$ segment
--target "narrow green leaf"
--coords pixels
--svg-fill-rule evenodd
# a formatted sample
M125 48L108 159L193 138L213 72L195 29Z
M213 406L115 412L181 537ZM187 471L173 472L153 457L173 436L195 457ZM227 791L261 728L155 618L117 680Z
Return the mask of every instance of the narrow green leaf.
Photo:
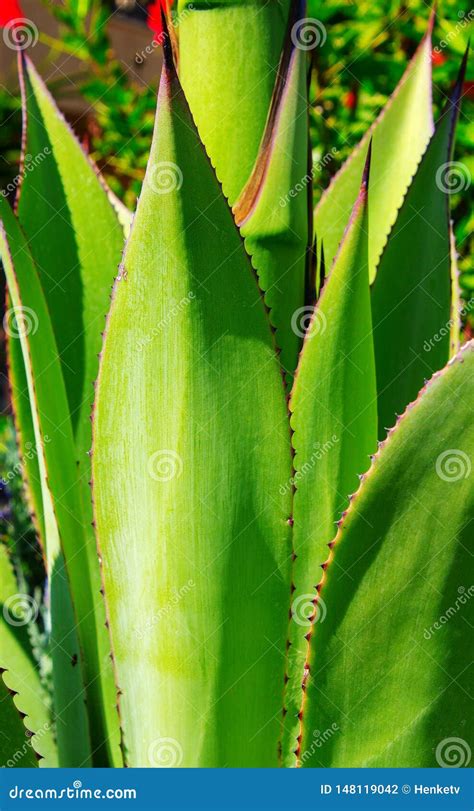
M321 567L327 557L327 545L334 535L334 527L358 483L357 475L365 472L377 442L377 406L374 351L372 338L368 267L367 187L369 166L368 161L358 199L330 274L309 324L290 400L291 420L295 453L293 483L295 488L293 513L294 527L294 547L292 611L288 660L288 679L285 697L286 712L282 746L285 765L294 765L302 697L302 685L308 645L306 637L315 614L316 587L320 579Z
M86 431L85 426L89 421L92 396L91 387L96 377L104 319L108 309L111 286L119 263L124 240L122 228L104 186L60 112L30 60L20 61L25 119L23 175L18 204L18 216L36 264L48 307L61 360L73 427L79 438L79 448L85 452L90 449L90 425Z
M467 736L472 725L471 675L465 656L473 623L473 559L468 547L472 538L474 431L471 412L474 399L474 345L472 341L449 365L432 379L418 399L401 418L377 456L339 528L329 565L320 588L320 609L324 608L325 620L314 625L303 715L303 735L299 760L302 766L342 767L426 767L466 765L470 751Z
M450 161L462 81L457 83L453 96L440 120L406 195L380 262L372 292L372 310L378 393L379 437L383 438L387 429L394 424L396 417L417 394L425 379L445 365L449 358L451 297L451 271L448 190L446 186L446 173L450 171Z
M369 208L369 275L372 280L389 233L414 173L433 131L431 85L431 35L433 18L429 22L429 29L390 100L321 198L314 215L314 227L318 240L324 243L327 265L331 266L353 205L358 193L360 179L371 138L373 142L371 189Z
M291 0L263 3L259 0L219 0L210 4L204 0L179 0L178 7L180 79L202 139L231 204L235 202L251 174L259 150L275 83Z
M259 289L233 218L204 152L176 76L169 64L162 75L155 132L148 170L109 315L99 375L94 423L93 487L98 537L118 685L126 762L132 766L277 766L290 583L290 494L278 492L291 473L290 439L281 373ZM164 172L168 177L165 194L161 182Z
M14 418L15 432L21 463L21 473L30 514L36 530L39 542L43 552L46 546L41 481L34 429L29 398L28 387L22 352L21 344L18 338L18 328L22 328L23 319L17 324L17 314L11 303L10 296L7 295L4 323L7 334L6 346L7 352L8 374L10 389L10 396ZM35 329L35 317L33 313L25 314L25 318Z
M451 287L451 306L449 331L450 339L450 358L454 357L460 349L461 338L463 303L459 278L458 258L453 223L451 220L449 227L450 253Z
M305 302L305 275L308 252L309 230L309 199L312 195L312 179L308 165L308 145L307 52L295 46L293 31L303 4L295 3L290 17L284 50L280 63L279 80L276 84L266 128L254 170L233 210L245 241L246 247L258 272L259 279L276 333L276 340L281 352L280 359L290 384L296 367L301 339L292 319L296 319Z
M75 496L77 490L73 440L64 385L49 317L34 263L19 225L5 198L0 198L0 249L11 301L16 313L18 340L21 344L30 400L42 490L52 626L51 646L58 745L61 766L89 765L90 749L87 715L85 710L82 659L76 627L83 638L89 638L94 621L88 589L87 568L82 529L75 516L80 514ZM61 539L67 558L74 558L74 565L66 572ZM76 604L77 618L73 612L69 583L69 577ZM33 317L34 328L30 326L27 316ZM71 727L76 733L71 736ZM56 495L53 503L52 492Z
M33 656L27 627L28 623L35 620L38 613L38 606L30 596L20 592L5 546L0 545L0 669L8 671L2 676L9 689L17 693L16 704L18 708L27 718L26 725L34 734L31 740L32 747L42 758L41 765L47 767L56 767L58 763L57 753L52 728L51 708L40 678L39 667ZM23 762L17 765L28 765Z
M0 767L20 768L25 767L38 767L37 759L31 745L31 739L27 735L27 730L24 724L20 713L15 705L13 696L5 684L2 671L0 669Z
M87 653L91 696L88 704L96 765L120 765L119 736L112 667L108 659L110 646L105 626L105 612L100 590L100 577L92 519L89 452L91 445L90 417L103 330L114 276L120 260L127 220L123 209L100 178L57 108L53 99L30 61L20 62L25 124L25 151L31 158L24 161L24 175L18 205L18 215L35 262L50 316L61 363L76 447L73 452L78 464L77 486L81 491L76 497L81 505L74 515L82 518L82 532L88 561L81 578L88 577L89 612L94 611L87 634L95 634L82 642ZM12 351L12 374L20 379L23 372L16 368L15 357ZM19 426L28 430L26 418ZM53 492L53 499L62 495Z

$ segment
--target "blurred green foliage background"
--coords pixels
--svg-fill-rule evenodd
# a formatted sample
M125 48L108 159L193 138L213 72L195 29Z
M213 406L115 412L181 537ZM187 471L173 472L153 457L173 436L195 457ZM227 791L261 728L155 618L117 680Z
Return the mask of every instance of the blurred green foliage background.
M309 0L308 15L322 21L327 33L326 43L312 52L313 62L311 89L311 131L315 169L315 201L380 110L395 87L426 28L431 6L423 0L399 2L391 0ZM153 126L158 78L150 86L139 80L135 65L126 66L112 51L109 34L109 22L117 10L113 0L64 0L58 5L42 0L43 4L59 23L59 36L55 39L40 32L40 41L49 47L49 59L53 64L60 54L74 55L79 62L78 72L73 77L75 87L92 110L80 135L116 194L133 210L145 171ZM32 549L30 568L24 573L31 589L38 586L38 554L34 530L20 495L21 478L11 422L4 417L0 426L0 461L2 481L0 485L0 538L11 545L26 544ZM467 43L474 14L467 5L457 0L443 0L439 6L435 27L433 56L434 84L433 104L438 114L455 77ZM18 173L21 121L19 96L0 86L0 187L4 188ZM467 298L474 287L472 260L474 213L472 203L473 187L473 183L462 194L451 196L463 291ZM474 75L471 64L468 69L454 159L462 162L474 178L474 158L471 150L474 139ZM70 95L71 82L59 77L50 87L59 104ZM146 2L125 4L146 24ZM466 334L472 334L474 318L471 314L466 323Z

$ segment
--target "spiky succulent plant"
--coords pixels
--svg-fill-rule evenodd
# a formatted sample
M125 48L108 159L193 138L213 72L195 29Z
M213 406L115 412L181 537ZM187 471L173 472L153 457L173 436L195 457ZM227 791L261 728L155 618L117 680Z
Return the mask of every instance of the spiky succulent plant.
M474 605L468 539L472 518L473 344L460 348L458 292L449 211L449 176L464 67L435 129L431 120L431 24L392 98L312 212L312 175L308 120L308 53L327 33L298 0L205 3L180 0L168 22L155 128L148 168L133 224L92 167L24 51L19 56L24 115L22 178L14 212L0 196L0 249L9 291L6 315L11 390L24 473L43 553L47 586L44 619L52 665L52 709L29 640L40 607L19 589L5 548L0 549L1 757L5 765L39 765L82 766L442 766L443 748L451 737L466 744L468 675L463 641Z

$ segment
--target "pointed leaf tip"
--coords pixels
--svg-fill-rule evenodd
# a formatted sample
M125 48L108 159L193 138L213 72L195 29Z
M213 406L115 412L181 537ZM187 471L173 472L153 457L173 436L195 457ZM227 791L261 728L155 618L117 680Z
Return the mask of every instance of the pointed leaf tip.
M428 21L427 31L424 38L431 37L436 19L437 11L437 4L436 0L433 4L431 9L430 14Z
M373 137L370 140L367 154L362 177L360 194L362 199L365 201L367 198L370 175L371 161L372 157L372 153Z
M163 50L164 64L165 70L174 78L176 74L173 51L170 34L168 23L168 20L166 8L160 2L161 12L161 22L162 30L160 33L160 37Z

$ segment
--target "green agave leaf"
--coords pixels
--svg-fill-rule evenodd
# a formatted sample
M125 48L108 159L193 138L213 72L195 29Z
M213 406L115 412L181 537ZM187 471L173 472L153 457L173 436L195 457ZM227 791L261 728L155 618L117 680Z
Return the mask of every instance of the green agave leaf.
M390 100L341 169L321 198L314 215L314 228L319 241L323 240L327 264L330 268L359 189L360 180L370 141L374 141L371 175L371 190L369 208L369 275L372 280L389 233L414 173L433 131L431 85L431 34L433 23L433 16L426 34Z
M472 341L447 367L435 376L390 433L340 526L318 596L325 620L314 625L303 710L303 734L298 762L303 766L340 767L432 767L467 764L469 750L466 736L472 725L471 675L465 655L473 622L473 564L468 542L472 539L474 431L472 420L472 403L474 399L474 345Z
M449 228L450 252L451 288L451 299L450 338L450 358L454 357L460 349L462 322L463 302L459 278L458 258L453 223L454 222L450 221Z
M307 76L308 71L307 52L296 47L293 32L303 11L304 3L293 3L282 59L265 131L256 164L247 184L234 207L234 214L244 236L246 247L258 272L260 286L265 293L265 302L270 309L272 323L276 330L276 340L281 352L280 359L291 383L301 343L299 331L294 325L304 305L305 293L305 275L308 256L309 226L309 198L312 194L312 179L309 167Z
M258 153L277 76L291 0L274 0L264 3L259 0L220 0L210 3L205 0L179 0L177 19L179 35L179 65L181 81L202 139L231 204L236 201L251 173Z
M35 435L28 390L28 384L23 359L21 344L18 338L18 330L25 323L31 323L33 330L35 323L34 313L25 314L18 325L17 318L17 313L12 305L10 297L7 293L4 321L7 334L6 347L7 352L8 374L12 407L14 418L15 432L21 464L22 479L27 502L43 553L46 547L41 481Z
M379 435L382 440L386 430L394 424L396 417L417 394L425 379L448 362L450 348L451 270L448 196L445 175L450 172L453 137L462 86L463 67L460 79L425 153L404 200L382 256L372 291L372 310L378 393Z
M377 405L374 352L372 339L368 265L367 191L370 151L359 196L329 277L309 324L290 400L291 420L295 453L293 483L295 488L293 513L294 547L292 610L285 704L286 711L282 746L285 765L294 766L302 698L302 684L307 653L307 636L313 616L319 619L315 605L321 566L327 558L327 545L334 535L334 527L357 484L357 475L365 471L377 444Z
M108 196L108 191L99 178L31 62L27 59L20 61L25 119L25 143L23 161L23 177L18 204L18 217L26 235L38 272L50 313L63 371L73 427L79 436L79 449L90 450L90 425L86 432L84 426L90 420L91 388L97 372L104 317L108 309L110 292L116 269L120 261L124 240L123 230Z
M11 693L4 682L2 670L0 673L0 724L2 732L0 736L0 765L4 767L38 767L37 759L31 745L31 740L27 736L27 731L22 719L21 715L16 707Z
M3 674L4 682L9 689L17 693L16 704L18 708L27 718L27 726L34 734L31 740L32 747L42 758L41 765L47 767L55 767L59 764L53 735L51 713L47 698L41 682L38 665L33 656L27 626L28 622L36 618L38 607L31 597L20 592L5 546L0 545L0 669L8 671ZM29 765L23 763L17 765Z
M53 666L54 694L58 748L61 766L89 765L90 749L88 723L84 700L82 660L76 629L91 643L94 622L88 590L87 569L82 530L75 517L80 513L75 497L77 489L73 439L63 381L49 316L33 261L21 229L7 202L0 198L0 250L12 304L15 309L18 339L21 344L31 406L39 468L41 477L52 626L51 647ZM74 564L66 571L60 536L68 559L74 559ZM77 617L74 616L69 587L69 577L76 602ZM52 493L57 494L53 503Z
M159 93L157 119L149 166L109 315L98 381L94 420L93 487L97 528L119 694L126 763L131 766L277 766L291 565L290 494L278 492L292 470L286 405L280 369L259 289L233 218L205 154L168 55ZM159 181L168 173L167 193Z
M81 576L89 578L90 611L95 612L90 625L96 626L93 636L83 645L90 649L88 655L91 690L96 696L89 704L96 765L120 765L119 735L112 667L109 659L110 643L105 626L105 617L95 539L92 527L92 508L90 490L90 463L91 431L90 416L104 321L110 302L110 292L124 242L124 230L129 229L131 215L105 185L57 108L53 99L30 61L20 61L25 119L24 152L32 156L28 162L24 157L24 174L18 205L18 215L36 265L48 308L60 357L75 440L79 474L76 485L81 491L77 496L81 505L75 516L82 516L82 530L89 563ZM21 433L30 436L32 427L24 408L17 402L16 408ZM24 375L14 349L10 351L12 376L20 381ZM37 471L31 468L32 500L37 510ZM105 720L99 708L104 707Z

